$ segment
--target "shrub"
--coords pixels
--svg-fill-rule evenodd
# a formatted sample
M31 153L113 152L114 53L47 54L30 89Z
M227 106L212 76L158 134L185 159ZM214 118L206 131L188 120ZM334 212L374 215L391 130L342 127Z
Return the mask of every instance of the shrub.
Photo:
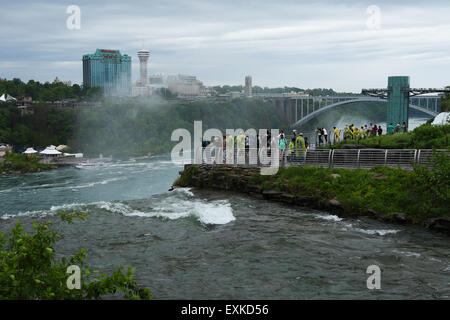
M402 212L408 215L414 220L418 222L434 217L449 216L450 200L450 158L442 153L435 153L432 168L419 165L411 171L386 167L379 167L369 170L359 169L353 170L310 167L298 167L280 168L278 174L273 176L255 176L251 178L250 183L261 185L263 189L270 189L274 188L282 191L287 190L294 194L306 195L326 200L336 198L340 201L346 213L357 213L372 209L380 213L391 214L397 212ZM333 173L339 174L339 178L332 178Z
M48 169L52 167L51 165L45 164L39 162L40 159L36 157L30 156L23 154L7 152L4 157L4 161L0 163L0 171L17 171L23 173L35 171L38 169L44 169L42 170Z
M151 299L151 294L148 288L139 288L133 280L132 268L128 269L125 274L120 267L110 275L96 271L91 272L85 262L86 250L81 250L70 258L62 257L58 262L53 245L62 236L51 230L51 222L33 223L34 234L25 232L20 220L13 229L7 234L0 233L0 299L11 299L15 300L36 299L100 299L105 295L110 295L120 291L125 294L125 299ZM77 265L82 272L82 281L80 289L68 289L67 280L70 275L66 273L70 265ZM85 219L86 213L77 213L70 215L60 213L62 220L72 224L74 219Z
M422 165L418 165L414 168L412 181L411 185L414 193L411 200L416 203L418 213L432 217L435 216L449 216L450 200L450 157L445 154L434 152L433 162L433 166L430 170L428 167Z

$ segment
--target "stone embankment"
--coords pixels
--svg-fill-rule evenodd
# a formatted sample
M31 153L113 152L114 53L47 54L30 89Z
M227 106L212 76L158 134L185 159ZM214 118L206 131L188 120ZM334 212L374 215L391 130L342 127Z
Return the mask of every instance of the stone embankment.
M340 217L366 217L375 219L380 221L403 224L410 224L415 223L406 215L399 212L391 214L379 213L370 209L365 212L346 212L337 198L327 199L322 196L319 188L315 196L305 195L301 195L301 186L297 187L299 192L295 194L289 191L269 190L264 189L262 185L258 184L257 179L252 179L253 176L260 174L260 169L255 167L236 167L224 165L197 165L187 164L180 173L180 177L174 183L174 187L191 187L203 189L210 189L245 193L255 198L273 201L299 206L328 211ZM421 223L424 227L437 231L446 233L450 235L450 219L446 218L434 218ZM334 178L338 178L339 174L335 174ZM373 177L381 179L384 177L379 177Z

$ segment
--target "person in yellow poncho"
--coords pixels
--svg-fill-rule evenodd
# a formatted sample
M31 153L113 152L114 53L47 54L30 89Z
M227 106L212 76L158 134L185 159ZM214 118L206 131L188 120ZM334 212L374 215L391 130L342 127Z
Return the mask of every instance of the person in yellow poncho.
M339 131L335 126L334 128L335 142L338 142L340 139Z
M362 127L358 130L357 139L360 140L361 140L365 138L364 128L361 126Z
M245 144L246 136L245 136L242 131L236 138L236 145L238 153L237 154L237 163L240 164L245 164Z
M289 146L288 155L292 155L294 151L295 147L295 138L292 138L289 144Z
M344 129L344 139L351 139L352 137L352 132L349 126L350 125L346 125Z
M295 146L297 150L296 153L297 157L301 159L298 160L305 160L306 151L306 147L305 140L303 137L303 133L300 133L298 137L296 139L296 146Z
M359 135L358 131L358 128L357 128L353 126L352 127L352 139L354 139L354 140L358 138L358 133Z
M226 139L227 157L227 158L226 162L231 164L233 162L234 148L234 139L232 135L229 135Z
M370 137L371 133L371 131L366 125L364 132L365 138L366 138Z

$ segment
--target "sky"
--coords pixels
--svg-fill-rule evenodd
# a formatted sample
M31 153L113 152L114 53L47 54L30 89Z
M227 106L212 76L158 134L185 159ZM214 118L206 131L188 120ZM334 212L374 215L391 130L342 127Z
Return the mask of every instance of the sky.
M132 78L135 82L139 76L137 50L144 48L150 50L149 73L180 74L193 74L206 85L243 85L245 76L252 75L254 85L273 87L292 86L303 88L330 88L342 92L360 92L362 88L381 88L387 86L387 76L410 76L411 87L442 87L450 83L450 2L437 0L421 1L376 1L298 1L283 0L273 1L155 0L140 1L91 0L18 1L0 0L0 78L44 81L52 81L56 77L78 83L82 81L82 55L95 52L97 48L118 50L132 57ZM75 21L67 8L75 4L80 10L79 28L73 28Z

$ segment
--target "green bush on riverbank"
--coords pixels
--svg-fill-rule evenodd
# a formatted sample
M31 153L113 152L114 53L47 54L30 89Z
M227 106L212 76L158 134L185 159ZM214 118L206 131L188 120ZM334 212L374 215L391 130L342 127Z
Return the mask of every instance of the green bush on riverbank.
M7 234L0 233L0 293L0 300L8 299L15 300L46 300L50 299L67 300L101 299L105 296L121 293L125 299L150 299L152 295L148 288L139 287L135 281L132 272L132 268L127 269L126 274L120 266L110 275L95 270L91 272L89 267L85 261L87 251L82 249L69 258L57 256L54 248L55 244L62 236L53 230L51 221L33 222L34 233L25 232L23 225L19 221L13 229ZM69 268L78 267L80 275L79 289L75 287L69 288L69 284L73 284ZM77 212L71 215L60 213L59 215L63 221L70 223L75 219L85 220L86 214Z
M341 149L344 144L359 144L367 148L398 149L450 149L450 125L434 126L428 124L424 124L407 133L402 133L380 136L358 140L346 140L328 147L325 148Z
M414 221L419 222L436 217L450 217L450 157L444 154L436 155L433 169L418 166L412 171L382 167L366 170L361 169L355 170L308 167L299 167L281 168L275 176L269 176L253 175L248 183L262 186L263 190L277 190L297 195L311 196L325 200L336 199L340 202L344 211L350 214L366 212L370 209L378 213L392 214L398 212L404 213Z
M3 159L0 163L0 173L21 172L19 173L35 172L41 170L47 170L52 168L53 166L48 164L44 164L39 162L39 158L32 156L28 156L23 154L13 153L7 152Z

